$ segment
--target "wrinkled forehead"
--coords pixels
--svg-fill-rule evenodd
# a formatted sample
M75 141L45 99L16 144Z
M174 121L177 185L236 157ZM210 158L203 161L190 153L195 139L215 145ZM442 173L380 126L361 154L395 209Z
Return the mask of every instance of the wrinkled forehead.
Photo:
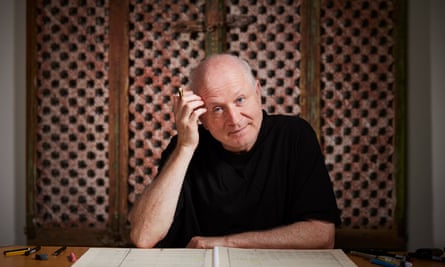
M249 68L240 60L234 58L228 57L217 57L206 60L202 63L192 72L191 79L191 87L194 92L199 94L199 91L204 88L215 87L221 87L224 83L249 81L252 78L249 72Z

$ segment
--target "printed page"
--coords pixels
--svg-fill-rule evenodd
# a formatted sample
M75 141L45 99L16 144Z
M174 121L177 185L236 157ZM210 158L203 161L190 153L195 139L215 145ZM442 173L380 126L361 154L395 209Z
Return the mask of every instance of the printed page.
M128 267L143 266L164 267L168 266L199 267L212 267L212 250L200 249L142 249L130 248L91 248L75 262L74 267L85 267L89 266L100 267Z
M227 248L219 247L219 266L215 267L268 267L272 266L279 267L293 267L297 266L314 267L351 267L356 266L354 262L351 261L343 251L338 249L326 250L303 250L269 249L249 249Z

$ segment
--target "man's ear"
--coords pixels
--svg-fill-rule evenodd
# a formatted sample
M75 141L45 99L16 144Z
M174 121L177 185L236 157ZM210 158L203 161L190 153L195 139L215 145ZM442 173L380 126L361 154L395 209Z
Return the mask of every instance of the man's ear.
M260 83L260 82L257 78L255 85L256 88L255 89L256 93L259 98L261 98L262 93L262 89Z

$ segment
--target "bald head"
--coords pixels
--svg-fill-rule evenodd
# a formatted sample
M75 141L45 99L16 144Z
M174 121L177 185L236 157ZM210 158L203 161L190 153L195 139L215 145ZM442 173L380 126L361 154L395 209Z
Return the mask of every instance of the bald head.
M192 71L190 79L190 87L202 100L207 111L201 115L200 120L202 124L212 135L216 140L220 141L222 145L226 150L237 153L249 151L256 142L261 126L263 116L261 102L261 88L259 82L256 81L252 74L251 69L246 62L232 55L224 54L220 54L209 57L202 62Z
M197 67L193 69L190 75L190 87L192 91L198 94L200 89L205 88L215 82L215 78L219 77L224 76L230 77L231 74L241 75L250 80L253 87L255 84L255 78L252 73L252 69L247 62L233 55L227 54L217 54L209 57L200 63Z

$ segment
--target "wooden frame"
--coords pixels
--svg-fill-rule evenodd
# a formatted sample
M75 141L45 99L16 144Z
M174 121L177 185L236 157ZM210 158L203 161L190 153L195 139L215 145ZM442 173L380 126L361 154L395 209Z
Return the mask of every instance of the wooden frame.
M308 38L302 38L302 48L301 69L303 70L301 76L301 96L300 103L302 116L310 123L315 130L319 138L320 134L320 55L320 27L319 23L320 17L320 0L312 1L302 0L302 14L304 14L302 22L302 35Z

